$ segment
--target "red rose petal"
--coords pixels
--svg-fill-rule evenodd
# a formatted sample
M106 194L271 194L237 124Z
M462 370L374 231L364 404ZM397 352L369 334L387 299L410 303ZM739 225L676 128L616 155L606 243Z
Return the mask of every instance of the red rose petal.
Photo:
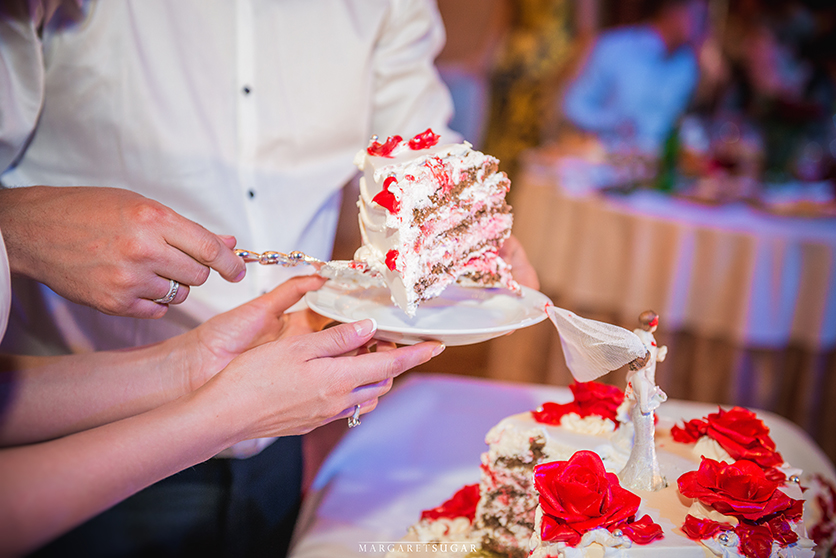
M396 135L388 138L387 141L382 144L376 141L371 144L367 149L368 155L390 158L392 157L392 152L397 146L403 140L401 136Z
M690 538L694 540L699 540L711 538L722 531L732 530L733 526L727 523L718 522L705 518L697 518L691 514L687 515L681 530Z
M381 192L374 196L372 200L373 202L377 203L392 213L398 213L401 204L389 190L389 188L393 183L397 185L397 181L395 177L388 177L384 182Z
M440 518L449 518L466 517L472 522L475 517L476 508L480 497L480 491L478 483L465 486L459 490L448 500L439 506L430 510L423 511L420 519L436 520Z
M707 432L708 428L708 423L700 419L694 419L690 421L684 422L683 427L676 425L671 429L671 434L674 440L675 441L681 443L694 443L698 441L700 437L704 436Z
M654 540L664 538L663 531L660 525L656 524L648 515L644 515L641 519L619 526L623 534L633 542L637 544L644 545L648 544ZM614 527L610 530L614 530L615 526Z
M540 423L558 425L562 417L569 413L575 413L582 417L597 416L611 420L617 424L617 410L623 401L624 393L617 387L595 382L585 382L581 383L576 382L570 385L575 401L565 404L559 404L551 402L544 403L541 410L532 412L533 419Z
M782 515L778 515L767 522L766 525L769 529L773 539L779 542L780 546L786 546L794 543L798 541L799 537L792 529L790 524L786 517Z
M558 520L552 516L544 515L542 519L541 528L541 540L551 542L563 542L571 546L577 546L581 539L581 534L566 525L566 523Z
M769 528L745 523L741 523L735 528L735 532L738 536L740 540L739 549L747 558L769 558L772 550L772 537Z
M388 251L385 258L385 263L388 268L392 271L396 271L396 264L399 254L398 250L393 250Z
M427 149L428 148L436 145L439 141L441 135L435 134L429 127L425 132L418 134L408 141L409 147L413 150Z

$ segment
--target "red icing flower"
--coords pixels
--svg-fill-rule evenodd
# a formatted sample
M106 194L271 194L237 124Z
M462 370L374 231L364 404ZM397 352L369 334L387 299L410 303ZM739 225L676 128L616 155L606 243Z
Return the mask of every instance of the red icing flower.
M753 462L742 460L729 464L703 457L698 471L686 472L678 478L679 491L686 497L694 498L724 514L754 521L782 512L793 512L795 501L777 489L782 483L769 480L762 469Z
M681 443L695 443L708 432L708 424L706 421L699 419L694 419L690 421L684 422L683 427L676 425L671 428L671 434L674 440L675 441Z
M715 440L736 460L742 459L753 461L764 468L779 466L784 463L781 454L775 451L776 445L769 435L769 428L752 412L741 407L735 407L728 411L719 408L718 413L709 414L707 418L708 424L708 435Z
M385 179L381 192L374 196L372 200L373 202L377 203L392 213L398 213L401 204L389 190L389 188L393 183L397 184L396 178L391 176Z
M442 518L448 518L453 519L459 517L466 517L472 522L475 517L476 508L480 497L480 491L478 483L465 486L459 490L448 500L434 509L422 511L421 519L426 519L432 521Z
M615 474L606 472L600 457L592 451L578 451L569 460L544 463L535 467L535 485L539 493L539 501L543 511L541 534L542 540L563 542L576 547L584 533L597 528L620 528L629 537L626 527L631 524L641 500L638 496L621 487ZM652 535L652 529L644 523L640 523L633 534L644 539Z
M682 526L682 530L690 539L697 540L712 538L720 532L725 531L732 530L733 526L727 523L718 522L705 518L701 519L689 514L687 515L684 523Z
M401 136L396 135L387 138L386 142L382 143L375 141L367 148L368 155L392 158L392 152L399 143L403 141Z
M756 463L766 469L782 465L784 460L776 450L776 445L769 435L769 428L752 411L739 407L735 407L726 412L721 408L715 413L710 414L704 419L695 419L684 423L683 427L675 426L670 430L674 441L685 443L694 443L705 434L715 440L735 460L745 459Z
M397 259L400 253L396 250L392 249L387 252L385 259L385 264L391 271L395 271Z
M413 150L417 150L426 149L436 145L439 141L441 135L435 134L429 127L425 132L418 134L408 141L409 147Z
M574 396L574 401L566 404L547 402L542 405L542 411L533 411L532 416L538 422L546 424L559 425L562 417L566 414L574 412L582 418L593 415L610 419L618 425L616 417L617 410L624 398L624 392L617 387L592 381L594 382L574 383L569 386Z

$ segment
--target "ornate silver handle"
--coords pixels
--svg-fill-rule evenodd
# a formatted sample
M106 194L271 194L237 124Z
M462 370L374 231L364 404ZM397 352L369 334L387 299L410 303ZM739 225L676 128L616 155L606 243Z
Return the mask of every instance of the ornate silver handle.
M284 267L294 267L301 264L325 264L322 260L307 255L300 251L293 251L288 254L272 251L260 253L244 249L234 249L236 255L242 258L245 263L251 263L256 262L262 265L280 265Z

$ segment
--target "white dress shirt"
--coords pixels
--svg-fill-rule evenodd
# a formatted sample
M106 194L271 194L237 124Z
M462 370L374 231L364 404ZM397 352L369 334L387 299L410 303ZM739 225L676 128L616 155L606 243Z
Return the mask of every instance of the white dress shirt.
M65 5L44 27L41 38L33 21L0 20L0 115L0 180L5 187L32 185L122 187L153 198L216 233L236 235L239 246L253 250L302 251L322 259L330 256L339 208L341 187L357 172L351 161L373 134L409 136L430 127L444 132L453 107L432 63L444 41L444 29L433 0L92 0L83 2L79 16ZM75 351L100 350L142 344L166 338L271 289L290 275L287 270L251 264L244 282L230 285L213 272L206 284L193 289L185 304L172 307L164 320L138 320L107 316L64 300L43 287L37 293L58 322L63 344Z
M594 46L579 76L568 87L563 103L564 115L580 128L601 134L606 139L627 139L606 137L617 136L619 127L631 125L636 136L631 139L639 148L651 153L657 152L678 118L684 112L696 85L698 73L695 55L690 47L682 47L669 54L659 34L648 25L621 28L603 33Z

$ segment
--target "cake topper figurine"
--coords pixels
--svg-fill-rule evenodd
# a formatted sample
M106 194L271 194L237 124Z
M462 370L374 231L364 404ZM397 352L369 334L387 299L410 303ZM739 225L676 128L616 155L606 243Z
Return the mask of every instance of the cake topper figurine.
M633 489L654 491L664 488L667 484L661 473L655 451L655 428L654 419L655 411L668 397L655 383L655 375L656 363L663 361L667 353L667 346L658 347L653 334L658 326L658 315L651 311L645 311L639 317L640 327L633 332L643 343L648 353L644 357L631 362L627 376L628 385L625 394L625 399L631 406L630 415L634 428L634 440L629 458L619 477L623 485Z
M614 325L581 317L567 310L549 305L545 310L558 330L567 366L577 382L590 381L629 364L630 370L627 375L628 385L625 396L631 407L630 415L634 426L634 437L629 459L619 475L622 485L630 489L653 491L666 487L666 482L660 471L655 450L655 409L668 397L655 383L655 372L656 362L665 359L667 347L657 347L653 333L658 325L658 316L650 311L642 313L639 319L641 327L633 332Z

